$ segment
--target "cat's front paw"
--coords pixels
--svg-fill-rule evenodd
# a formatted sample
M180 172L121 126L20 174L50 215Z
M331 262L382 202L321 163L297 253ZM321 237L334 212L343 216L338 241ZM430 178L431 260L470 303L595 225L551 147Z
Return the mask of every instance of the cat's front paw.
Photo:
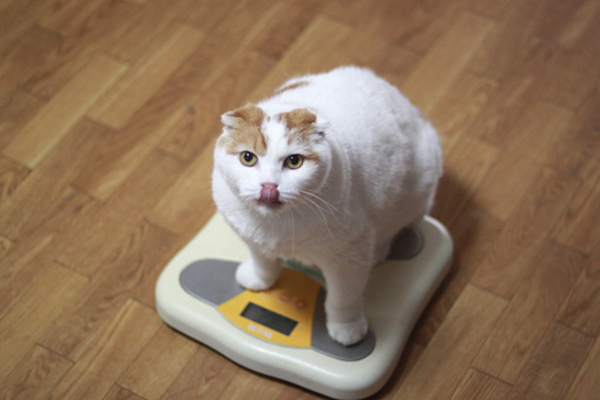
M330 337L337 342L345 346L349 346L358 343L366 336L368 329L368 323L365 317L363 316L357 320L349 322L327 322L327 328Z
M239 265L236 271L236 281L242 286L248 289L256 291L260 291L268 289L274 285L278 278L278 274L264 274L263 276L259 276L256 271L253 261L250 258Z

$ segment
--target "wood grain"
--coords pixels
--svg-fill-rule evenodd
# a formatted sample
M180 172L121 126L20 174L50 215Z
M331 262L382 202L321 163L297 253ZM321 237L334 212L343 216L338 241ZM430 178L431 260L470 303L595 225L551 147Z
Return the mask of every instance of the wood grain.
M289 78L349 64L369 67L401 89L433 122L443 139L445 168L432 214L450 229L455 251L451 271L419 320L396 370L376 399L597 399L600 366L600 68L600 0L382 0L221 0L0 0L0 398L40 399L319 399L323 396L244 369L210 349L167 327L156 314L154 290L159 274L170 259L201 229L215 211L211 191L212 155L222 113L264 97Z
M461 298L457 301L415 365L408 374L405 381L398 387L393 397L397 399L406 398L431 399L449 398L451 394L458 386L461 380L465 366L470 365L506 306L505 301L471 286L467 286L463 292ZM445 376L444 382L433 382L438 374Z
M121 128L150 98L166 81L169 77L194 51L204 37L202 33L195 29L187 26L177 26L169 32L165 32L158 48L152 48L147 57L143 57L139 62L131 65L126 74L123 75L115 85L100 98L88 112L88 116L113 128Z
M22 130L5 150L4 154L10 158L21 162L29 167L34 167L56 143L60 141L103 93L107 90L126 69L125 65L104 56L98 56L91 61L89 65L76 76L24 126Z
M10 374L2 383L8 389L3 395L8 399L45 399L51 391L72 366L71 362L55 354L40 346L35 346L20 362Z
M496 328L490 335L472 366L478 369L513 385L521 374L523 369L569 293L579 275L587 264L587 258L572 250L552 244L543 246L532 262L535 266L519 281L518 288L505 312L500 319Z

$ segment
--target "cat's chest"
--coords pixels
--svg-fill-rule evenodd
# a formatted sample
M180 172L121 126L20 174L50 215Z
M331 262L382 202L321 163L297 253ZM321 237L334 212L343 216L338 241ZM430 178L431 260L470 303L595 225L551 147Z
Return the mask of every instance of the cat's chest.
M281 222L274 224L256 223L256 221L244 225L246 227L238 227L237 231L244 240L265 253L277 255L283 257L289 257L303 255L306 259L310 254L319 253L324 249L331 247L334 242L332 228L322 228L316 224L310 223L302 219L282 218Z

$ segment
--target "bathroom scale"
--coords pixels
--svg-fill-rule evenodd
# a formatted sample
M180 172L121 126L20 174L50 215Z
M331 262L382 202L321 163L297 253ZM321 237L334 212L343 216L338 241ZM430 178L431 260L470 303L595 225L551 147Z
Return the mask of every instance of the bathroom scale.
M340 399L361 399L374 394L384 386L397 364L413 327L437 288L449 270L453 247L451 237L441 223L428 216L398 234L387 260L375 266L365 292L365 310L369 325L368 335L360 342L351 346L344 346L332 340L327 334L324 308L325 284L319 271L290 261L281 261L284 267L281 276L273 287L265 291L249 291L238 285L235 279L235 271L240 262L248 258L247 248L217 212L206 225L168 264L159 277L156 287L156 304L159 315L171 327L206 345L248 369L292 383L329 397Z

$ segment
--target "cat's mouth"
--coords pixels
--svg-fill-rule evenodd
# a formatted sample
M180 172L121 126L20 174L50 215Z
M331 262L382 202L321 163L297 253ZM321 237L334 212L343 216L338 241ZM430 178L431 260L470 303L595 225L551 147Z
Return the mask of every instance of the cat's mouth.
M260 209L265 212L273 212L277 211L283 207L284 203L279 200L270 201L266 201L260 198L257 202L259 209Z

